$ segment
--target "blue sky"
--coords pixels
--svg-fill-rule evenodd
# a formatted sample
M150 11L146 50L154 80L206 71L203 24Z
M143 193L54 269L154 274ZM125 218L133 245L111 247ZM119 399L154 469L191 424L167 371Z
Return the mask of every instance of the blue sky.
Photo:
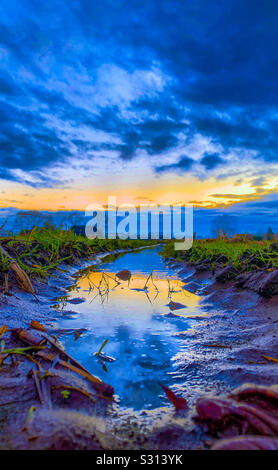
M278 106L277 102L278 82L278 1L232 0L150 0L146 2L130 0L74 0L68 1L2 0L0 6L0 149L1 207L57 209L83 208L95 199L105 201L107 194L115 194L123 201L149 200L177 202L190 201L199 207L216 208L231 207L240 214L246 214L246 207L255 214L257 205L273 203L268 214L275 224L278 177Z

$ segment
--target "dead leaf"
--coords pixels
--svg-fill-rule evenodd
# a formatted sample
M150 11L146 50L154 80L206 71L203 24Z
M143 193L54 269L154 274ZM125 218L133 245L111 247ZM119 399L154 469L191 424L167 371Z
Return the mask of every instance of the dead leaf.
M263 355L262 357L267 360L270 361L277 363L278 363L278 359L276 358L271 357Z
M183 397L179 397L170 389L162 384L159 384L165 392L167 396L174 406L177 411L182 410L184 410L188 408L187 401Z
M0 338L7 332L8 328L6 325L2 325L2 327L0 329Z
M75 341L82 335L83 331L75 331L74 334L75 340L74 338Z
M38 321L34 320L32 320L30 324L31 327L37 330L47 332L47 331L44 326L39 323Z

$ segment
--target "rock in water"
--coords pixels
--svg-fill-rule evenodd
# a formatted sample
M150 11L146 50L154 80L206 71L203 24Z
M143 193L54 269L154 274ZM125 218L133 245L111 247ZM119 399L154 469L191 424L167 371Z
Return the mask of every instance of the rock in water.
M123 271L119 271L116 275L118 278L124 281L129 281L131 277L131 272L128 270L121 270Z

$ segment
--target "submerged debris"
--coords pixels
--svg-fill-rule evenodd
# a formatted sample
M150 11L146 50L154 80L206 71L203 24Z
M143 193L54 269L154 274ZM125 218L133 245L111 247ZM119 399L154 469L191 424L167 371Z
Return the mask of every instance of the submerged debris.
M13 329L12 334L20 341L29 346L29 348L24 348L34 350L36 347L40 349L34 352L34 358L38 365L39 369L43 367L40 363L41 360L49 364L51 369L54 363L56 368L58 367L70 373L74 373L90 382L90 385L104 398L112 398L114 391L113 387L112 387L101 380L98 377L94 376L73 358L64 350L48 335L42 331L39 332L33 328L28 329ZM47 375L48 368L43 370L45 370Z
M67 300L68 303L75 304L79 304L85 302L85 299L81 298L75 298Z
M102 353L98 354L95 353L95 357L96 356L103 361L108 362L114 362L116 359L111 356L106 355Z
M126 270L119 271L116 275L119 279L125 281L129 281L131 278L131 273L130 271L125 269Z
M170 310L173 311L179 309L186 308L186 305L183 304L178 302L170 301L169 304L166 305L169 306Z

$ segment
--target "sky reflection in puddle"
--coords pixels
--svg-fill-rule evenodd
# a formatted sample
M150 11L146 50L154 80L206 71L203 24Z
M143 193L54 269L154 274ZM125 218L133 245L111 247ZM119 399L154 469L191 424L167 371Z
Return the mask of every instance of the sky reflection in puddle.
M200 311L199 296L188 292L183 288L184 284L177 277L175 272L165 266L156 249L143 250L137 253L130 253L111 259L104 259L98 270L87 274L78 280L76 289L70 291L68 300L76 297L86 299L83 303L72 305L66 302L62 303L65 309L72 308L79 314L72 318L66 318L58 322L58 328L86 328L85 332L76 340L74 334L62 337L68 351L90 371L112 385L113 385L122 405L136 409L151 409L163 405L162 393L158 381L168 386L173 385L173 374L176 365L172 360L183 348L187 340L186 331L191 337L194 326L194 316L206 315ZM115 358L115 362L102 362L94 354L106 339L109 340L102 352ZM129 269L132 274L131 282L121 281L117 285L115 273L123 269ZM184 304L184 308L172 311L167 305L171 301ZM153 276L144 289L148 276L153 269Z

